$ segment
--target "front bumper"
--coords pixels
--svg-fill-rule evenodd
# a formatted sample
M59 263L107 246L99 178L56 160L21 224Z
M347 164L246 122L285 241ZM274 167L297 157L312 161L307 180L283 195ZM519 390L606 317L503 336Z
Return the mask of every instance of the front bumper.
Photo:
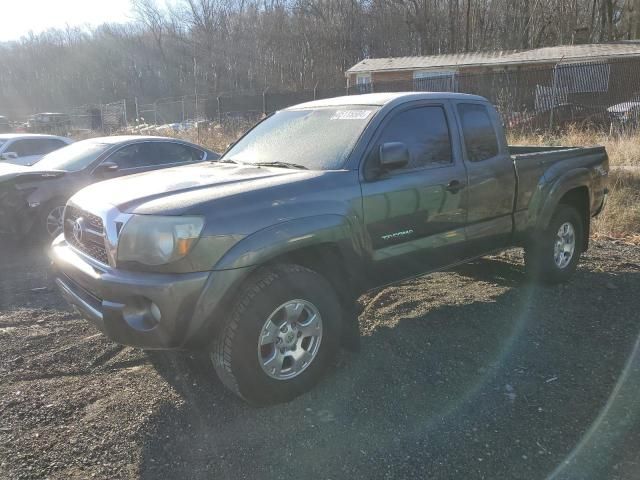
M61 235L54 241L50 254L56 274L56 282L64 298L111 339L119 343L153 349L181 348L189 336L193 334L192 322L195 310L199 309L199 316L209 317L210 311L202 312L202 308L198 308L200 298L210 283L209 278L216 272L200 272L184 274L156 274L122 271L107 267L83 255L68 245Z

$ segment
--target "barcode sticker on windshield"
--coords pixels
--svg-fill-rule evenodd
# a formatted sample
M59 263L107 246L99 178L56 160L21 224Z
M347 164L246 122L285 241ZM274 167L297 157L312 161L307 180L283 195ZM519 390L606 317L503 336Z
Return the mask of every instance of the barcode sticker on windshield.
M331 120L362 120L367 118L371 114L372 110L343 110L339 111L336 111L330 119Z

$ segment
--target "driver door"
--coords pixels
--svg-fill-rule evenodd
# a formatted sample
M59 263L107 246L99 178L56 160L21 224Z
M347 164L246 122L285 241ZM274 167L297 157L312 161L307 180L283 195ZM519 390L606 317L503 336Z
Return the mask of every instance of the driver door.
M455 136L453 116L448 103L422 103L391 112L380 128L380 132L374 140L366 161L362 186L364 221L371 247L372 273L377 284L387 283L429 271L454 262L463 254L467 208L466 173L458 144L452 141ZM380 146L388 142L402 142L407 146L410 154L409 164L402 168L378 175L373 175Z

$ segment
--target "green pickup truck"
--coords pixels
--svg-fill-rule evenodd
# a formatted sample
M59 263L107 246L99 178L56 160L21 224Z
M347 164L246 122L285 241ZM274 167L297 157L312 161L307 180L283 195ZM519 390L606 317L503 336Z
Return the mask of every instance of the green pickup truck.
M342 346L353 344L357 334L356 298L364 291L416 275L450 267L491 252L516 246L525 247L526 268L535 279L551 283L566 281L574 272L582 252L588 248L590 219L602 210L607 192L608 160L604 147L508 147L499 115L483 97L449 93L383 93L327 99L294 106L269 116L239 139L220 160L106 181L85 188L70 199L64 212L64 232L51 245L58 285L65 298L109 337L120 343L152 349L202 349L226 386L250 403L263 404L286 401L313 387Z

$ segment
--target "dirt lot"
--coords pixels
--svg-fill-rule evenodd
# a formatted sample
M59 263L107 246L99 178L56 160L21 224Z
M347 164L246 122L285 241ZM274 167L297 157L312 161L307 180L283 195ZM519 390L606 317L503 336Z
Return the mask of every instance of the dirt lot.
M636 344L640 327L640 247L596 240L572 283L561 287L536 287L525 282L519 251L513 251L465 266L452 273L439 273L384 290L361 300L369 303L361 316L362 352L343 354L328 377L312 392L288 404L260 409L250 408L227 392L195 358L185 354L149 353L112 344L78 316L67 309L48 277L47 259L37 248L27 252L3 248L0 263L0 478L249 478L288 478L297 471L309 478L541 478L555 472L557 478L640 478L640 418L637 409L640 387L640 362Z

